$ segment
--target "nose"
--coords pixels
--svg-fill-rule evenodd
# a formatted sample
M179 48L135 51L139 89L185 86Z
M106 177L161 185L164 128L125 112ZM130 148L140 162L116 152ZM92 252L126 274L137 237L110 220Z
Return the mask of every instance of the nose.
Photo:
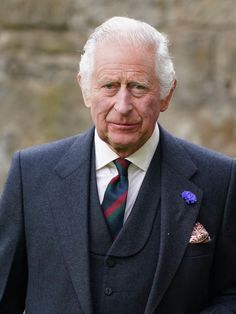
M116 96L116 102L114 106L114 109L123 115L127 115L132 109L133 108L132 103L132 97L129 92L126 86L122 86L118 92Z

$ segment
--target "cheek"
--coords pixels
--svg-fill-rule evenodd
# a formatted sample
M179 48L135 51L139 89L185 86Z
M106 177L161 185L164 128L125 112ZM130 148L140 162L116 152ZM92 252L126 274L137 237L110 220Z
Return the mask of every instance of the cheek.
M151 121L156 121L159 115L160 111L160 105L158 101L153 101L146 102L139 106L140 107L135 107L138 108L139 113L148 124L148 121L153 122Z
M112 108L112 107L108 101L104 99L97 99L99 98L95 99L94 100L91 105L90 112L91 112L91 116L95 124L101 123L105 123L107 115L108 115Z
M105 114L109 112L112 108L113 106L113 102L111 98L106 98L97 96L93 99L91 108L93 113L100 114Z

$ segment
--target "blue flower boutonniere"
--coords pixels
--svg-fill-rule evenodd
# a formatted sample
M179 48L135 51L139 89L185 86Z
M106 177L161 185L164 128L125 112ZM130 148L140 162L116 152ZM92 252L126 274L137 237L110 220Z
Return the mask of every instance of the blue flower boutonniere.
M195 194L190 191L183 191L181 194L182 199L184 199L187 204L193 204L197 202L197 198Z

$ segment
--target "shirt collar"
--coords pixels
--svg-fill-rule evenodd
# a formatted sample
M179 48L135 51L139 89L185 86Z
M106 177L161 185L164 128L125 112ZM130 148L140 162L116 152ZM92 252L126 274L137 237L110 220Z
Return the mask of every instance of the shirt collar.
M159 128L157 123L153 133L151 136L143 146L138 150L128 157L126 159L136 166L146 172L148 168L157 147L159 142ZM95 144L96 166L96 171L102 168L111 162L119 157L108 145L108 144L99 138L97 131L95 128Z

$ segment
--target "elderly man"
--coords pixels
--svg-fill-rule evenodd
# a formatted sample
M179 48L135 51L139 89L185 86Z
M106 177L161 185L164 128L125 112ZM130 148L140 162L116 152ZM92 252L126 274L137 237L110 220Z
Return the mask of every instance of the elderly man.
M176 85L174 68L168 51L166 38L148 24L128 18L114 17L97 28L87 41L81 61L78 79L83 94L85 105L89 108L95 126L83 134L52 143L27 149L15 154L0 204L0 314L18 314L26 310L26 314L153 314L236 313L236 174L235 161L225 156L204 149L172 136L157 124L159 114L167 109Z

